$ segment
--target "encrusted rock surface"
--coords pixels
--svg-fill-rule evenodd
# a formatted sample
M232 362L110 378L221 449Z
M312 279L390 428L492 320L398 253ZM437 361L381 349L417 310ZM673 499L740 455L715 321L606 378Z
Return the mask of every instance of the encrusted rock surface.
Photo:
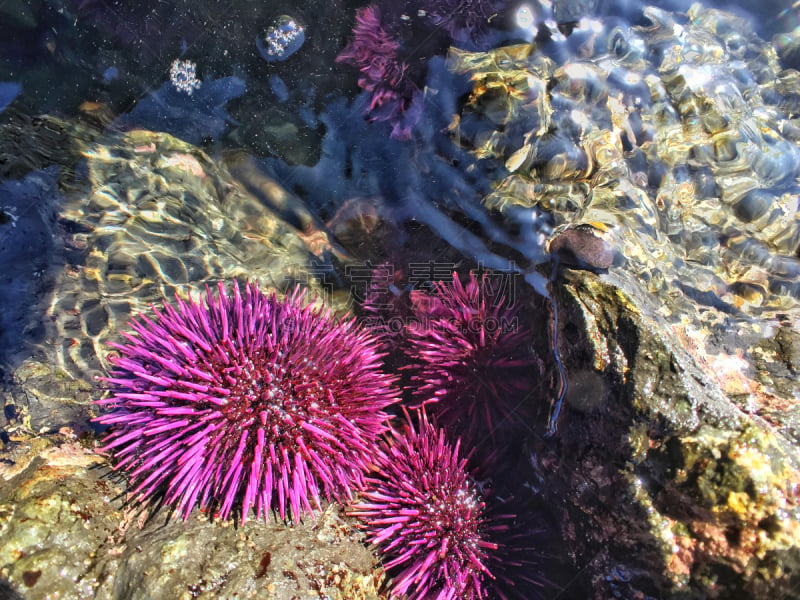
M731 598L793 597L800 589L800 458L793 433L767 418L767 409L741 410L734 393L756 385L757 374L749 373L735 360L712 367L699 361L700 353L687 351L680 332L642 312L622 291L587 272L566 272L553 288L559 307L558 344L571 386L557 434L537 447L537 466L544 479L543 494L556 515L574 565L581 569L583 581L570 588L585 586L585 594L598 598L618 597ZM783 331L776 335L797 342L798 332ZM787 411L796 410L797 400L783 398ZM793 356L776 355L776 364L785 359L792 365Z
M0 596L5 588L8 598L43 599L114 599L118 600L196 598L256 598L288 600L294 598L377 599L382 576L363 540L333 505L316 519L290 526L276 521L239 523L211 521L197 510L187 521L170 517L168 509L150 510L125 502L125 479L113 474L105 459L94 452L87 440L79 440L67 427L59 434L43 437L14 435L3 451L0 478Z

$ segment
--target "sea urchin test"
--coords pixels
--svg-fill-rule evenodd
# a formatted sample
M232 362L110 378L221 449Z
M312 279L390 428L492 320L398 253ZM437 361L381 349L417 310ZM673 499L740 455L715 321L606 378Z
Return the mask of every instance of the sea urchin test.
M382 356L373 337L349 319L335 319L330 310L305 304L303 291L295 291L282 300L262 293L253 282L246 285L242 293L235 282L230 296L221 283L217 295L208 290L204 301L177 301L131 322L132 333L124 333L125 343L113 345L117 351L110 376L104 379L111 395L95 403L111 410L95 419L100 424L113 426L101 449L114 455L117 468L128 472L133 495L144 501L161 494L186 520L196 504L226 518L240 507L243 521L251 509L264 518L274 509L283 520L290 511L294 520L320 509L320 499L349 499L353 488L361 487L379 438L387 429L387 407L398 400L393 378L380 370Z
M305 40L304 29L296 20L287 15L281 15L263 34L256 37L256 45L262 57L269 62L276 62L283 61L300 49Z

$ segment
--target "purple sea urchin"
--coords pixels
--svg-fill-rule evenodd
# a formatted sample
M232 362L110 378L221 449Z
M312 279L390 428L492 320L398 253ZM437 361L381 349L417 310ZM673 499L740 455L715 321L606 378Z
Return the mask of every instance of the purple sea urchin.
M401 44L382 24L380 11L377 6L371 5L357 11L352 41L339 55L336 60L356 67L360 72L358 83L361 88L372 95L367 112L370 120L389 122L393 127L391 137L398 139L406 139L410 137L410 130L419 118L419 107L412 108L413 101L419 93L419 89L410 76L410 65L400 57Z
M387 430L385 408L398 400L393 378L380 371L381 357L374 339L350 319L336 320L329 310L304 305L304 292L297 289L283 300L263 294L253 282L246 285L243 296L234 281L232 298L221 283L217 296L207 289L205 303L177 300L177 308L165 302L162 311L154 307L155 317L133 320L125 344L114 344L120 355L112 359L114 370L105 380L112 395L95 403L113 410L96 418L96 422L114 427L101 449L117 457L116 468L128 471L135 496L145 499L163 490L165 500L187 519L195 504L216 509L223 519L241 504L243 521L254 506L259 517L275 508L283 519L289 509L294 520L320 506L320 498L350 498L350 488L361 485L378 437Z
M529 334L517 317L518 309L506 303L506 298L490 289L486 274L479 281L472 272L465 287L454 272L453 283L437 282L435 295L428 297L425 302L417 300L415 319L409 324L407 345L412 371L413 393L436 417L438 422L449 429L459 424L473 441L477 432L487 428L490 433L503 421L516 412L525 412L519 398L531 386L531 371L536 363L525 345Z
M427 0L418 3L424 6L427 17L434 25L444 28L454 40L461 41L475 39L486 33L494 19L501 19L500 15L504 2L497 0Z
M384 565L392 576L392 597L413 600L473 600L487 597L485 586L493 577L487 566L493 559L491 554L498 550L498 545L487 538L496 530L506 529L507 525L488 519L485 514L485 507L467 471L466 459L459 457L459 442L454 447L448 444L444 431L436 429L422 412L417 429L410 420L404 433L394 430L377 461L375 474L368 477L362 502L353 506L350 512L361 520L369 541L378 546L385 559Z

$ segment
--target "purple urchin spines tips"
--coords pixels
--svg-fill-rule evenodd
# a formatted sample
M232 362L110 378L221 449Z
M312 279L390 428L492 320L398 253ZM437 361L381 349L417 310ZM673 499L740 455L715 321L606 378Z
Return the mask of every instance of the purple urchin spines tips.
M443 431L436 428L422 411L417 427L407 415L408 423L404 432L393 430L376 462L375 472L368 477L362 501L354 505L349 512L358 517L369 541L378 547L384 558L384 565L392 577L391 597L412 600L473 600L487 597L486 584L494 578L487 565L494 561L498 545L490 540L495 531L508 527L487 517L485 507L467 470L466 459L459 456L459 443L450 446Z
M371 277L365 291L361 308L364 314L362 321L381 342L381 348L390 355L396 352L400 355L405 342L406 326L413 314L412 307L412 295L413 287L408 281L407 275L403 269L395 269L392 263L381 263L372 270Z
M95 419L97 423L113 426L101 449L117 458L116 469L124 469L130 477L133 495L146 500L159 493L186 519L195 505L214 509L223 520L238 506L245 521L251 508L265 518L273 508L284 520L289 512L294 520L320 509L320 499L350 499L352 489L361 486L378 438L387 430L387 407L399 400L393 377L381 372L382 357L376 341L350 318L337 320L328 309L306 305L303 291L295 290L283 299L262 293L253 282L245 285L243 296L236 281L230 296L221 282L217 294L207 289L204 302L177 300L176 307L165 302L162 310L153 308L155 317L134 319L123 344L113 344L117 351L110 376L103 379L111 395L95 403L111 410Z
M518 317L519 307L491 287L486 273L479 280L472 271L465 286L455 272L451 283L436 283L435 294L416 304L415 319L410 323L407 334L407 349L410 362L412 392L447 430L457 427L473 441L478 433L492 432L505 421L526 410L523 396L530 388L536 363L529 347L530 333Z

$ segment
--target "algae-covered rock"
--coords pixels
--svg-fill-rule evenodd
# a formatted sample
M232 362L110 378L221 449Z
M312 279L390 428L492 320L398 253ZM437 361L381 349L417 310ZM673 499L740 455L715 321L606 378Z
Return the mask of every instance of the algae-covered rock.
M733 598L790 597L800 582L800 457L795 440L778 425L760 416L759 411L746 412L730 397L730 380L749 381L736 360L710 368L701 362L701 353L684 347L684 330L674 330L664 320L642 311L627 294L585 272L567 272L555 288L560 315L558 342L568 381L578 382L568 395L557 434L544 444L538 459L547 481L542 491L561 518L559 523L570 554L584 576L585 594L598 598L619 597Z
M150 512L126 501L124 478L112 474L106 461L66 428L58 435L43 437L15 436L3 450L0 473L0 594L6 588L10 598L41 599L57 597L76 599L166 599L204 597L283 599L321 597L344 600L377 599L382 577L363 541L334 505L327 508L317 519L290 526L273 520L240 524L212 521L198 511L186 521L169 517L168 511Z

